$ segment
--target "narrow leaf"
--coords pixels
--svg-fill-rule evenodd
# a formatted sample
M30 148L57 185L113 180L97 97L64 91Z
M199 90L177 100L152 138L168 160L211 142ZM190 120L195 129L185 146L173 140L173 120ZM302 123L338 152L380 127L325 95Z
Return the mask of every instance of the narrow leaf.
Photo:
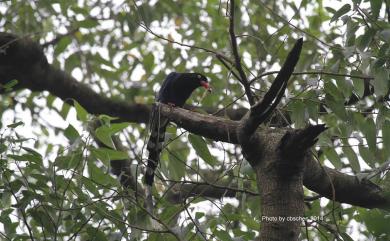
M84 122L87 121L87 117L88 113L75 99L74 101L74 105L77 113L77 117L79 120Z
M386 95L389 90L389 81L390 81L388 72L383 68L377 68L379 69L374 70L374 74L375 78L373 82L374 90L375 94L379 96L383 96Z
M10 124L6 126L12 129L16 128L17 126L24 125L24 122L20 121L12 124Z
M95 130L95 134L99 141L100 141L107 146L114 149L115 148L111 138L111 133L110 129L106 126L101 126Z
M195 150L198 155L207 163L213 166L217 164L217 159L216 161L215 157L210 154L209 150L205 141L203 138L196 135L190 134L188 137L191 144Z
M70 123L66 129L65 129L64 133L65 137L71 141L72 142L74 142L77 138L81 137L80 136L77 130L76 130Z
M345 146L342 148L344 153L348 160L352 168L355 172L360 172L360 165L356 154L352 148L350 147L352 146Z
M331 22L335 21L341 16L345 14L351 10L351 8L350 4L346 4L344 5L338 10L336 12L331 19Z

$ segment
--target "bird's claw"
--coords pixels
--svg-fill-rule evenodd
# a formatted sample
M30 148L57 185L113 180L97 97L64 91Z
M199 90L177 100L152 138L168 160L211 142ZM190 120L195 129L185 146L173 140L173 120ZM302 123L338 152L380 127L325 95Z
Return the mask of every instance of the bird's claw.
M173 103L169 102L166 104L170 107L170 111L172 111L173 108L177 106Z

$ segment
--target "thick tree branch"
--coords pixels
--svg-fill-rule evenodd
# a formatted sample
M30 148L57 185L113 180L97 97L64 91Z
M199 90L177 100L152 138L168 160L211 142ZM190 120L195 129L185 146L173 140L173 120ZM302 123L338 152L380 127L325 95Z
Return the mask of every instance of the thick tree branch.
M263 123L270 115L279 103L282 97L287 86L287 83L299 59L300 53L302 48L303 40L302 38L299 38L293 48L288 55L286 60L281 69L267 93L265 95L262 101L255 104L251 108L248 118L244 120L243 125L242 132L239 134L242 135L242 139L248 139L255 131L261 123Z
M209 138L216 141L221 141L236 144L238 144L237 131L238 125L239 127L239 122L226 119L203 114L179 108L172 108L171 106L159 103L159 110L162 115L168 118L179 126L195 134Z
M337 170L322 166L312 158L307 158L305 162L303 184L309 189L331 200L334 200L341 203L346 203L367 208L373 208L390 209L390 198L374 184L368 181L361 181L355 176L345 174L338 171ZM333 184L335 191L335 195L333 198L332 185Z
M282 155L289 156L297 157L304 156L308 149L312 147L317 142L318 138L317 138L321 133L327 129L323 124L321 125L310 125L303 129L291 131L287 131L285 135L282 138L280 144L280 148L282 151Z
M122 121L126 121L140 123L148 123L151 105L132 103L126 101L114 100L106 97L95 92L87 85L78 81L70 75L48 64L47 60L40 46L36 43L27 38L20 38L16 35L5 33L0 33L0 94L4 91L1 87L15 79L19 82L13 89L19 89L26 88L32 91L43 91L45 90L71 104L70 98L76 99L89 113L98 115L105 114L120 118ZM220 113L221 115L225 114L230 118L234 120L239 120L248 111L244 107L237 109L227 109ZM203 109L209 113L215 113L220 110L212 107L206 107ZM186 105L185 108L194 109L193 106Z

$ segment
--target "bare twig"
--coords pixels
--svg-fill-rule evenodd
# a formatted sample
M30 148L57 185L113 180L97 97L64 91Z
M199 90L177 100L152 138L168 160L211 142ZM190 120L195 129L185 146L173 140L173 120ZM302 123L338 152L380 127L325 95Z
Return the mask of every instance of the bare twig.
M327 75L336 76L353 78L362 79L370 79L370 80L374 79L374 77L368 76L364 76L345 74L335 73L323 71L322 70L320 71L313 71L299 72L295 72L291 74L294 75ZM279 71L269 71L271 72L266 72L252 79L251 79L249 83L251 84L255 81L260 79L265 76L271 75L279 73Z
M198 222L192 218L192 217L186 206L186 204L184 207L187 214L190 219L196 228L197 232L199 232L204 240L206 241L207 240L207 236L206 238L207 233L200 227Z
M260 4L266 9L273 15L280 19L283 23L284 22L289 25L293 28L316 40L322 44L331 48L339 49L343 49L340 47L335 45L331 45L322 40L310 33L298 27L287 20L285 19L277 13L266 4L262 3L262 1L258 1L259 5Z
M216 55L217 59L227 68L225 69L228 69L233 75L234 76L238 79L240 79L240 78L237 74L233 69L232 67L234 66L229 66L227 62L225 62L225 61L220 55Z
M201 46L187 44L176 41L173 40L157 34L155 33L148 27L144 24L143 23L139 23L139 26L145 30L147 32L158 38L166 41L170 43L179 45L179 46L196 49L201 50L208 53L212 53L217 56L219 56L229 63L233 64L233 61L230 59L225 55L224 54L214 50L209 49L204 47L199 47Z
M238 79L243 86L245 90L250 105L254 105L255 104L255 100L252 94L248 80L246 75L241 64L241 59L238 51L238 47L236 38L234 30L234 6L235 8L234 0L230 0L230 5L229 26L229 31L231 43L231 46L233 54L235 61L235 66L239 73L240 77Z
M23 222L26 227L28 231L28 234L31 240L33 241L35 240L33 235L32 230L30 226L27 221L27 216L25 211L24 208L18 208L18 209L21 213L22 214L22 218ZM16 203L19 207L20 201L12 188L10 184L10 181L6 174L4 175L6 183L9 188L9 190L11 194L14 198L16 202Z

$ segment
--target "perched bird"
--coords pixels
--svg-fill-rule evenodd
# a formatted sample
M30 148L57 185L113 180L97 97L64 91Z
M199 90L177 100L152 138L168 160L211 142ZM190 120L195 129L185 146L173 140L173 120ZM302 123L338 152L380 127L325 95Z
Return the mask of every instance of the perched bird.
M193 91L197 88L202 86L209 91L211 91L207 78L203 75L198 73L181 73L171 72L166 78L163 83L157 96L156 101L161 103L168 104L174 107L182 107ZM159 162L163 143L164 141L166 128L168 124L168 119L161 116L158 110L158 106L154 106L151 115L151 125L150 123L151 132L147 146L147 149L149 153L146 173L145 176L145 183L150 186L152 186L154 178L154 172Z

